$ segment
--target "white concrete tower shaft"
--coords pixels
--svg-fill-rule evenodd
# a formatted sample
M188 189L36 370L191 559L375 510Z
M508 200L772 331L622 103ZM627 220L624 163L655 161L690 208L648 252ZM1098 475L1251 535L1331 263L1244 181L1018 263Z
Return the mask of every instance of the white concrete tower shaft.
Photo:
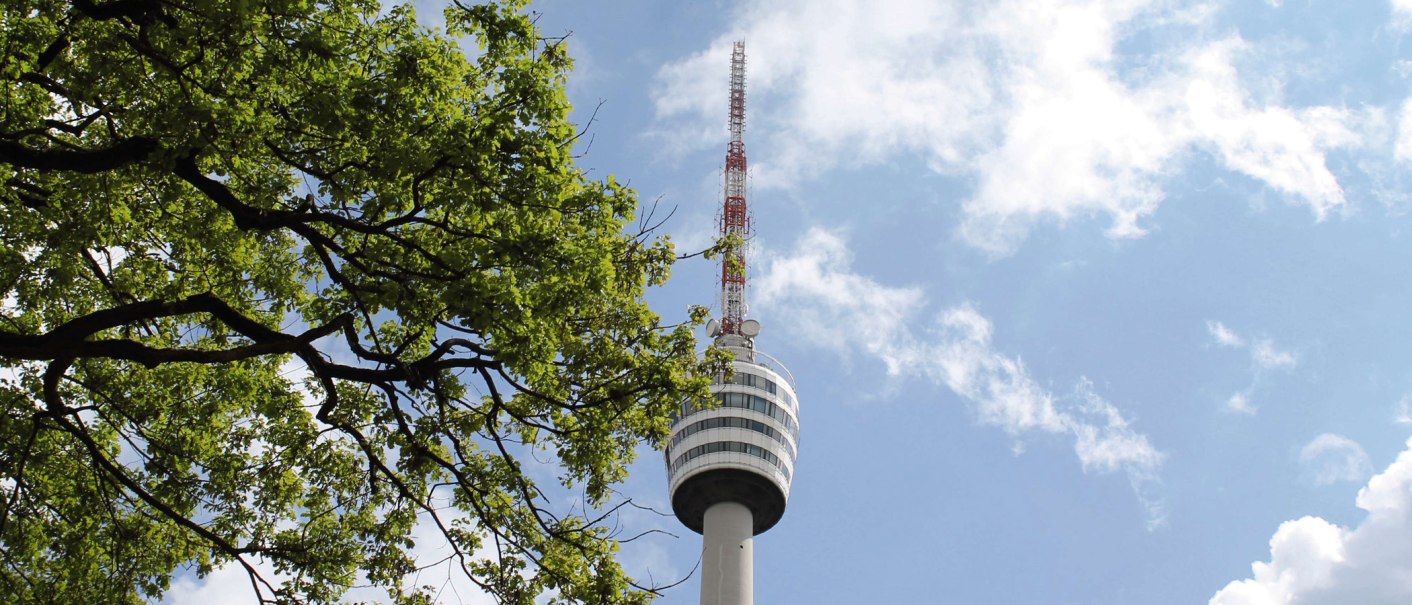
M753 605L753 523L751 510L743 504L728 501L715 504L705 511L704 524L700 600L701 605Z

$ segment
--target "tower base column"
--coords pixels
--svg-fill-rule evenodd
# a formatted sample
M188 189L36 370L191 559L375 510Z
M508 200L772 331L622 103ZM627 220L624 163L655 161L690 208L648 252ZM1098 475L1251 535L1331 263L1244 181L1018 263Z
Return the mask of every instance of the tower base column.
M753 605L753 521L750 509L736 502L720 502L709 507L704 514L701 590L701 605Z

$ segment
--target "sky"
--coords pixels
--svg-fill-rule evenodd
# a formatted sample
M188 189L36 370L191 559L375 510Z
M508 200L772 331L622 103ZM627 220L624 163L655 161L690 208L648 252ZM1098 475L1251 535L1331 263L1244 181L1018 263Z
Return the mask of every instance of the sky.
M531 5L546 36L566 35L577 66L567 82L577 122L587 130L579 162L598 178L613 174L669 218L662 228L686 255L710 244L721 202L730 44L744 39L748 56L746 141L754 232L748 257L750 315L765 326L756 344L792 370L801 402L801 444L787 513L776 527L755 539L755 595L759 603L1387 604L1412 602L1412 281L1412 195L1412 0L1299 1L1063 0L760 0L689 2L542 0ZM665 592L661 605L696 604L700 538L668 517L632 508L623 525L658 532L624 545L622 560L639 581L682 584ZM698 257L678 263L671 283L650 296L665 320L679 320L691 303L719 307L715 265ZM621 493L643 506L670 511L660 454L645 447ZM197 600L220 585L181 578L168 601ZM485 602L449 586L446 602Z

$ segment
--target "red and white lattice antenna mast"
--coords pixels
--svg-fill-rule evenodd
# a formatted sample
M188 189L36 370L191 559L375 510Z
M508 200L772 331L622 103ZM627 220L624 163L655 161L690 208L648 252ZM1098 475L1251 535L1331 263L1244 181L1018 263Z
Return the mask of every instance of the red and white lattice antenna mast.
M730 73L729 126L730 137L726 156L724 205L720 220L721 236L737 243L722 253L722 314L720 334L740 336L746 310L745 291L747 277L744 246L749 237L751 221L746 202L746 183L747 165L743 135L745 128L745 50L743 41L734 43Z

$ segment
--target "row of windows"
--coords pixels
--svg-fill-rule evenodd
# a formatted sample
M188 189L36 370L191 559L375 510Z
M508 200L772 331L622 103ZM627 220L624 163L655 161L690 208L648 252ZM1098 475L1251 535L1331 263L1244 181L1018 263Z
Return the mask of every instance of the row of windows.
M743 393L715 393L715 397L720 403L720 407L748 409L767 415L783 423L797 442L799 435L798 424L790 413L785 409L759 396ZM674 422L700 411L685 401L681 406L679 416L673 419Z
M734 384L753 387L761 389L771 394L781 394L792 409L797 409L797 403L792 393L787 389L779 389L776 383L762 376L751 374L737 370L734 372L729 381L724 381L725 384Z
M712 442L695 447L680 455L670 465L669 472L674 473L685 463L697 457L712 453L725 452L731 452L744 453L758 457L775 465L784 475L787 481L790 477L790 472L787 466L773 453L759 446L733 441L724 441L722 442Z
M716 428L741 428L758 432L770 437L785 446L793 460L797 455L794 446L781 433L765 423L745 418L727 416L702 420L680 429L673 438L669 447L673 447L687 437L701 431Z
M766 390L770 393L776 393L776 384L772 381L762 376L747 373L737 370L732 375L730 379L724 383L757 387Z

